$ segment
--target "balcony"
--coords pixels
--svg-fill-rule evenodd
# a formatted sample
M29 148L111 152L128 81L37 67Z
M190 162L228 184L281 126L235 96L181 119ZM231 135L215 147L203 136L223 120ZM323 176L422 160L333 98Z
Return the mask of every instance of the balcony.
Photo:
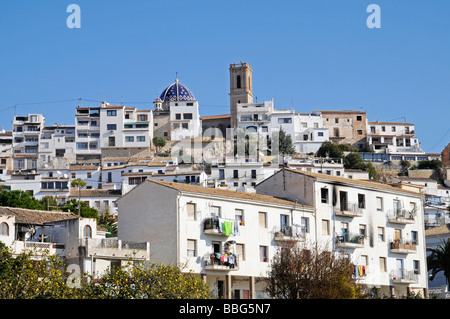
M356 248L364 248L364 239L365 239L364 235L346 232L342 235L336 237L336 247L341 248L351 248L349 249Z
M390 273L390 278L394 284L414 284L418 283L418 279L419 275L417 270L412 270L398 269L400 270L395 270Z
M227 237L235 233L235 222L237 221L230 219L225 219L216 217L212 217L210 218L206 218L203 223L203 232L206 234L223 236Z
M206 270L227 271L225 272L231 271L235 271L239 270L238 259L239 261L239 255L232 255L234 260L230 262L230 256L226 254L222 256L222 254L210 253L212 254L208 254L203 257L203 261L204 269Z
M149 259L150 253L149 243L145 242L140 243L124 241L112 238L84 238L80 240L80 247L85 247L86 251L86 256L94 256L98 258L103 257L113 258L118 259L123 259L127 258L134 259Z
M388 220L390 223L403 224L412 224L415 222L415 218L416 212L415 210L409 211L411 210L401 209L395 209L391 210L388 210L387 215Z
M276 241L304 241L305 239L306 232L306 228L303 226L295 225L291 225L293 226L286 226L274 227L273 232L273 239Z
M400 239L396 239L390 242L390 248L392 253L408 254L409 253L416 253L416 244L415 242L411 240Z
M336 216L348 217L352 218L353 217L359 217L363 216L363 208L359 207L360 206L358 203L348 202L341 202L339 206L337 207L336 208L336 213L335 211Z
M354 279L359 281L361 280L365 280L369 272L369 266L365 265L354 265L354 269L353 276Z

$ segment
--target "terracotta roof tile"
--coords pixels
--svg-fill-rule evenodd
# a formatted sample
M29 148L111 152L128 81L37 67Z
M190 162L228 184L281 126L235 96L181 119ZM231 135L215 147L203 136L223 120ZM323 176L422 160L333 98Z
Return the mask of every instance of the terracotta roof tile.
M16 217L16 223L42 225L47 223L80 218L74 214L69 212L53 211L45 211L29 209L10 207L0 206L0 215L11 215Z
M246 200L258 201L261 202L277 204L292 206L296 206L296 202L271 196L258 194L254 193L249 193L238 191L227 190L216 188L206 187L181 183L161 181L153 179L147 179L147 181L177 190L181 192L193 193L200 194L208 195L220 197L235 198ZM297 208L303 207L312 209L312 206L302 205L297 203Z

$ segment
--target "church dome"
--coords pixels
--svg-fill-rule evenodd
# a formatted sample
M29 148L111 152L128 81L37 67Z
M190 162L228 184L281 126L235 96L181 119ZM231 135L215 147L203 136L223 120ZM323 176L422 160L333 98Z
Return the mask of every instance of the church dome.
M168 87L161 93L160 98L163 102L170 101L195 101L195 97L194 96L190 90L180 83L179 84L178 79L176 79L175 83L174 83Z

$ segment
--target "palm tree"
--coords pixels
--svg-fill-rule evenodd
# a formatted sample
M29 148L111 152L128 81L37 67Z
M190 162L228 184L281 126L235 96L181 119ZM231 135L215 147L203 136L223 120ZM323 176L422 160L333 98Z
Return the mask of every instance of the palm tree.
M434 248L427 248L427 251L431 253L427 258L427 265L429 270L431 270L430 280L434 279L436 274L443 271L446 279L447 285L448 286L450 279L450 239L442 240L441 244L439 244Z

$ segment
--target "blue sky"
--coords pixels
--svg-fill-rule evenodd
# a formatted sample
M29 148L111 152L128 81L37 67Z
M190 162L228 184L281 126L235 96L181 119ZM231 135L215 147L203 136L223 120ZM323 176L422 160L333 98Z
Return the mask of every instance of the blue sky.
M73 124L77 98L82 98L82 106L97 105L96 99L147 109L152 107L152 100L174 81L177 71L179 80L191 90L199 102L201 115L229 114L229 64L245 61L253 67L253 90L258 102L274 98L276 108L290 108L292 104L297 112L311 112L315 110L365 110L370 121L406 121L416 124L416 132L426 152L440 152L450 141L450 0L408 0L280 0L276 1L230 0L159 0L2 0L0 6L0 128L10 129L15 105L17 114L43 113L49 125L56 123ZM73 3L81 7L81 29L70 29L66 26L67 6ZM368 29L366 7L373 2L381 7L381 29Z

